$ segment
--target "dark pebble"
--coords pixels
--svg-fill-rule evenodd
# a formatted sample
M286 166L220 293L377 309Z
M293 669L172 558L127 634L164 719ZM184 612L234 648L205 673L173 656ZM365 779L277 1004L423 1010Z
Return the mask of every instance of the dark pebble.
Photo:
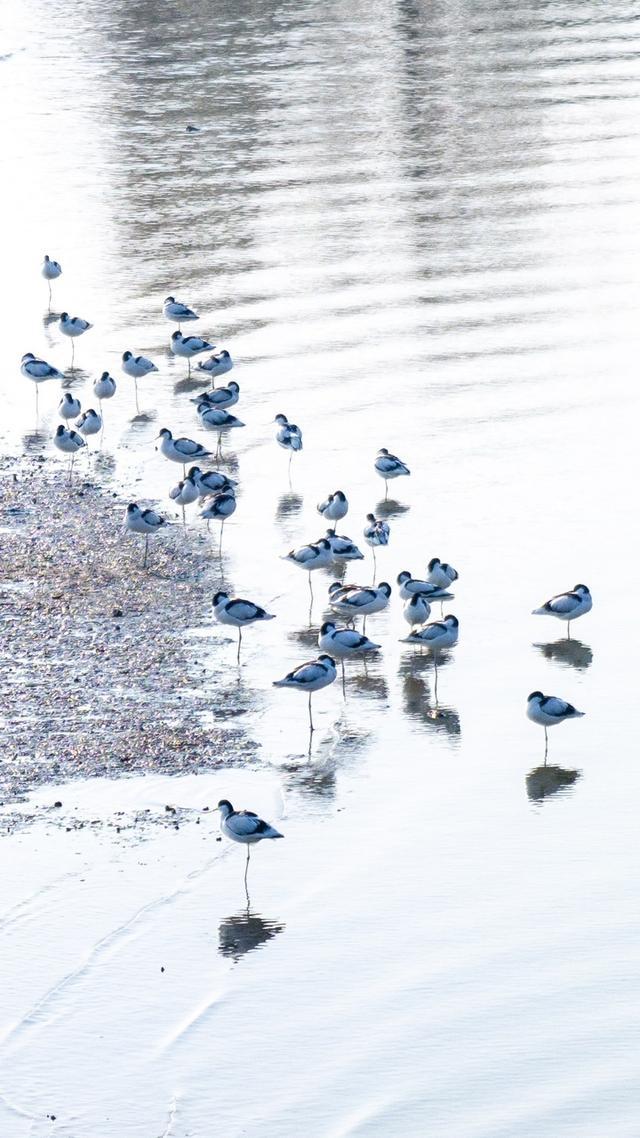
M112 611L112 617L114 617L118 618L123 616L123 610L119 608L114 608Z
M58 800L54 802L54 807L57 808L61 808L62 806L62 802L59 800Z

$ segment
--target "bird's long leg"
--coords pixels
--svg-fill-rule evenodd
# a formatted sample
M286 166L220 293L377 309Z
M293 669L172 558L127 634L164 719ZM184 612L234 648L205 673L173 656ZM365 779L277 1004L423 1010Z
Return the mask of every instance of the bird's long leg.
M309 625L312 621L312 613L314 596L313 595L313 589L312 585L311 572L308 572L308 579L310 596L309 617Z
M69 482L71 482L73 473L73 468L75 456L73 453L71 456L69 474Z
M437 654L434 654L434 692L435 706L437 711L438 705L438 661Z
M570 640L571 638L570 631L570 627L571 621L567 621L567 639Z
M377 567L375 547L372 547L373 563L373 583L375 586L375 582L377 573Z
M36 431L39 424L39 388L37 382L35 385L35 392L36 414Z
M223 517L221 525L220 537L219 552L219 558L221 561L222 557L223 533L224 529L225 520Z
M245 886L245 890L248 900L248 890L247 879L250 857L250 846L248 843L247 848L247 857L245 867L244 882Z
M385 502L388 498L388 480L385 479Z
M242 637L242 630L241 626L238 626L238 642L237 659L237 663L240 664L240 656Z
M292 456L293 452L290 450L288 465L288 477L289 489L292 490L291 471L291 466Z
M363 620L362 634L365 635L366 633L366 620L367 618L365 613Z
M75 344L74 339L71 340L72 352L71 364L71 368L72 370L74 366L74 362Z
M139 414L139 407L138 394L137 379L138 378L134 377L135 400L136 408L136 413Z
M186 530L186 519L185 508L184 504L181 504L183 526Z
M148 551L148 533L145 537L145 546L143 562L143 569L147 567Z
M310 733L313 733L314 729L313 721L312 716L312 709L311 702L312 698L312 694L310 691L308 699L308 709L310 729Z
M51 287L51 283L52 282L48 281L49 303L48 312L50 315L51 311L52 294Z
M191 375L191 361L189 357L188 362L188 373L187 378L189 379Z
M544 727L545 740L544 763L543 765L546 765L548 750L548 733L546 725Z

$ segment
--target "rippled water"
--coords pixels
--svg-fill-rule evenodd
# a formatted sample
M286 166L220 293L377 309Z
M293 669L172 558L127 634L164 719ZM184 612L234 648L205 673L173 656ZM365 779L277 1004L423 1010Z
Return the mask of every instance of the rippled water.
M212 846L211 829L154 840L140 856L98 838L10 839L23 870L7 888L4 924L10 1011L2 1094L7 1138L57 1133L63 1138L221 1135L512 1138L636 1136L640 1104L637 1086L638 920L635 712L638 273L640 160L640 19L632 3L226 4L7 2L1 11L5 231L2 446L11 453L50 446L60 389L41 387L37 432L33 391L19 375L18 358L29 349L67 367L70 346L46 318L47 290L37 271L44 251L63 262L53 304L94 321L95 328L78 342L72 388L88 404L90 379L108 367L120 383L107 415L99 477L164 508L177 471L153 450L160 426L202 438L184 382L186 364L170 356L161 300L172 292L202 313L196 330L232 350L246 427L231 448L242 496L225 533L224 583L273 607L279 619L247 634L239 673L231 641L217 629L201 650L230 692L252 705L248 728L272 768L193 785L174 780L171 793L197 806L224 793L279 818L288 840L255 853L247 915L239 853ZM437 705L431 664L397 643L404 630L398 600L367 629L385 648L379 660L348 668L347 692L320 692L310 759L304 701L270 683L312 652L327 576L319 575L311 632L305 577L277 559L288 547L322 534L315 501L342 485L352 506L340 529L356 538L383 494L371 464L381 444L400 454L412 469L391 509L392 543L379 557L379 578L423 569L434 554L459 567L460 642L439 672ZM571 698L588 717L553 734L546 771L540 734L524 717L525 695L535 687ZM546 596L582 580L596 602L568 650L561 629L529 614ZM273 415L282 410L303 427L305 444L288 489L286 456L274 445ZM155 357L161 374L140 384L141 418L118 360L126 348ZM168 954L167 983L157 986L158 969Z

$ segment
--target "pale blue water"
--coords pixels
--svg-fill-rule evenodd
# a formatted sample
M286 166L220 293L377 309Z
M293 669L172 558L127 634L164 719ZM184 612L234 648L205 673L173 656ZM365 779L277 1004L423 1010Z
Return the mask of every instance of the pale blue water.
M7 1044L3 1081L6 1138L239 1135L393 1138L635 1138L638 1132L638 948L636 690L638 256L640 252L640 22L631 3L329 4L55 4L9 0L0 16L2 35L4 294L2 446L11 453L50 445L60 389L42 387L37 439L33 391L19 375L18 358L29 349L65 368L70 348L46 317L47 289L37 272L45 250L64 264L53 302L96 323L77 344L75 390L86 403L89 379L108 367L120 383L107 414L101 477L164 508L177 471L153 450L160 426L203 438L183 384L186 364L170 357L161 301L171 292L202 313L195 330L232 350L246 428L234 442L241 503L225 534L227 585L273 607L279 619L247 635L239 679L231 642L217 629L202 655L253 708L247 723L266 767L238 784L239 805L280 812L288 840L255 853L250 929L262 944L231 967L235 917L242 910L241 855L186 836L176 848L154 843L148 866L104 837L76 849L88 896L59 880L64 902L46 904L47 945L30 901L25 932L9 936L3 962L21 1045ZM306 703L270 683L313 652L305 577L278 559L287 548L323 533L314 503L341 485L352 507L340 530L359 540L365 515L383 496L371 462L382 444L404 457L413 475L398 485L391 544L379 557L379 579L408 568L420 576L434 554L459 567L460 642L440 672L436 708L432 667L397 643L405 633L398 602L367 626L385 650L367 671L350 665L346 703L337 686L315 700L318 729L307 761ZM525 696L535 687L569 698L588 714L551 737L550 762L580 776L566 786L541 771L543 740L524 715ZM592 588L595 610L574 628L579 646L567 656L560 627L528 615L547 596L582 580ZM288 490L286 457L275 445L272 418L282 410L303 427L305 444ZM161 374L140 384L142 421L118 359L127 347L157 359ZM34 891L50 872L47 839L24 837L15 845ZM146 967L168 937L174 956L170 995L149 984ZM48 1002L64 975L79 970L82 979ZM237 796L221 775L213 789Z

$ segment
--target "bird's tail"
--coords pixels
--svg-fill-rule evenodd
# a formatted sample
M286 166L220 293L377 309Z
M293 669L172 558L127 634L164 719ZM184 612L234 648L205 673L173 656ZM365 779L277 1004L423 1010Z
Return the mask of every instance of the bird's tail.
M544 615L546 611L544 607L540 607L532 611L532 615Z

